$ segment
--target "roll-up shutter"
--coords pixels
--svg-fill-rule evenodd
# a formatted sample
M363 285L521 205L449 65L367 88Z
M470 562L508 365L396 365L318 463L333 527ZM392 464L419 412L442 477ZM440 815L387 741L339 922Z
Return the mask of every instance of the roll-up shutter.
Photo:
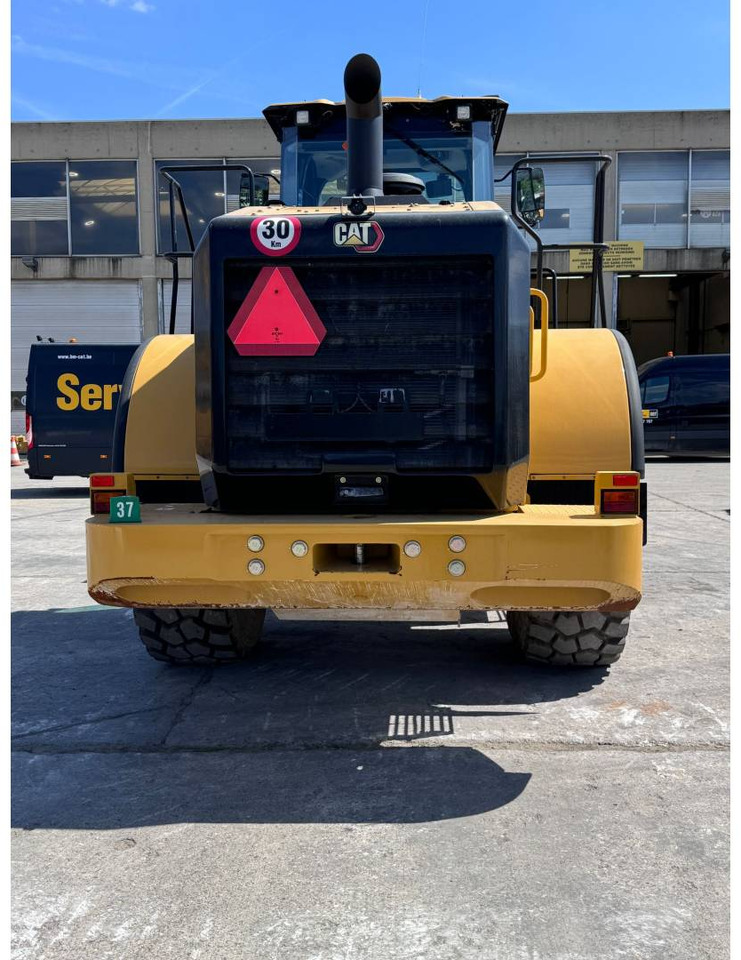
M685 247L687 242L688 153L684 151L671 152L656 151L652 152L620 153L618 170L620 205L619 238L643 241L649 247Z
M520 155L508 155L496 155L494 161L495 193L494 191L495 200L507 213L511 213L511 177L507 177L499 182L495 182L500 180L511 168L514 163L520 158Z
M592 242L593 236L594 186L597 172L597 164L589 161L575 161L563 164L542 164L545 176L546 194L545 217L538 230L544 243Z
M730 155L728 151L692 151L690 201L690 247L730 247Z
M175 334L190 333L191 327L191 280L180 280L178 284L178 293L176 309L176 325ZM161 330L167 334L169 330L172 290L172 280L162 280L161 285Z
M14 281L11 285L11 365L12 417L11 428L16 434L25 431L25 419L21 399L25 395L29 348L39 335L63 343L74 337L81 343L136 343L140 341L142 326L139 281Z

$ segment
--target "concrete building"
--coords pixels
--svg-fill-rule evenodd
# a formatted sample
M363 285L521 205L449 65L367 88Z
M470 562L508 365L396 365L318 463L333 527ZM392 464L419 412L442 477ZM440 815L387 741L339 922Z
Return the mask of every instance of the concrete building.
M173 267L161 254L169 247L167 184L158 169L167 164L245 162L257 172L280 177L279 145L263 119L229 120L16 123L12 125L12 403L14 430L21 430L28 346L38 337L96 342L131 342L166 330ZM729 348L730 188L728 111L512 114L507 118L495 165L497 178L504 176L516 158L529 154L601 150L613 159L607 172L606 241L642 241L643 257L621 272L606 272L608 321L627 335L639 363L661 353L726 352ZM592 238L594 162L546 166L547 212L540 231L545 243L582 242ZM238 174L219 172L181 175L191 222L198 231L214 216L238 206ZM550 252L544 261L558 273L559 324L580 326L588 320L590 283L567 252ZM190 262L182 262L177 328L188 328ZM508 205L509 185L504 179L495 192L504 206Z

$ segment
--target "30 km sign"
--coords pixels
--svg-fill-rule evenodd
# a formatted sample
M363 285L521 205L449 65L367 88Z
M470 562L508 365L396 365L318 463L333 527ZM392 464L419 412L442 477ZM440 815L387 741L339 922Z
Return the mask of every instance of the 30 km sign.
M642 241L611 241L607 244L609 248L603 255L603 268L608 271L641 271L644 266L644 245ZM570 249L569 262L569 272L588 272L592 270L593 252L588 248Z
M301 234L301 221L295 217L262 217L253 221L251 227L251 238L256 248L262 253L272 256L283 256L292 251L298 244Z

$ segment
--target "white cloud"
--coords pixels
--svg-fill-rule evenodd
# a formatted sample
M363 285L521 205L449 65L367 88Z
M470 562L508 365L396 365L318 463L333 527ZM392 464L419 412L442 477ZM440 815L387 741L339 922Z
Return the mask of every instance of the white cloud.
M155 6L145 0L136 0L132 3L128 3L127 0L99 0L99 2L109 7L113 8L121 6L125 2L128 9L136 13L146 14L154 10Z
M155 116L160 117L164 116L199 92L216 79L225 74L238 62L239 58L235 58L227 63L219 69L212 72L164 106Z
M218 70L196 70L167 66L157 63L130 61L120 61L88 55L61 48L29 43L17 34L11 37L11 52L14 57L21 56L81 68L95 73L106 74L176 93L176 101L167 105L164 109L169 110L195 94L216 77L238 62L237 58ZM259 111L260 106L251 102L242 94L236 96L218 86L209 90L209 96L213 99L240 104L243 109L249 105Z
M53 115L37 103L14 93L12 95L12 102L43 120L52 121L56 119Z

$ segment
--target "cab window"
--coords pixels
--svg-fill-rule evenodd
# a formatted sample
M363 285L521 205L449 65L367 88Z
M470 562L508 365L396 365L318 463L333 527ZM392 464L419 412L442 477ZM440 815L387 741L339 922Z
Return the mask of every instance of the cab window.
M421 136L402 140L390 135L384 139L384 172L407 173L422 179L425 184L425 195L433 202L444 200L459 202L472 199L472 140L470 136L443 137ZM345 196L347 192L346 179L347 159L343 140L300 140L298 146L298 204L323 206L331 197Z

